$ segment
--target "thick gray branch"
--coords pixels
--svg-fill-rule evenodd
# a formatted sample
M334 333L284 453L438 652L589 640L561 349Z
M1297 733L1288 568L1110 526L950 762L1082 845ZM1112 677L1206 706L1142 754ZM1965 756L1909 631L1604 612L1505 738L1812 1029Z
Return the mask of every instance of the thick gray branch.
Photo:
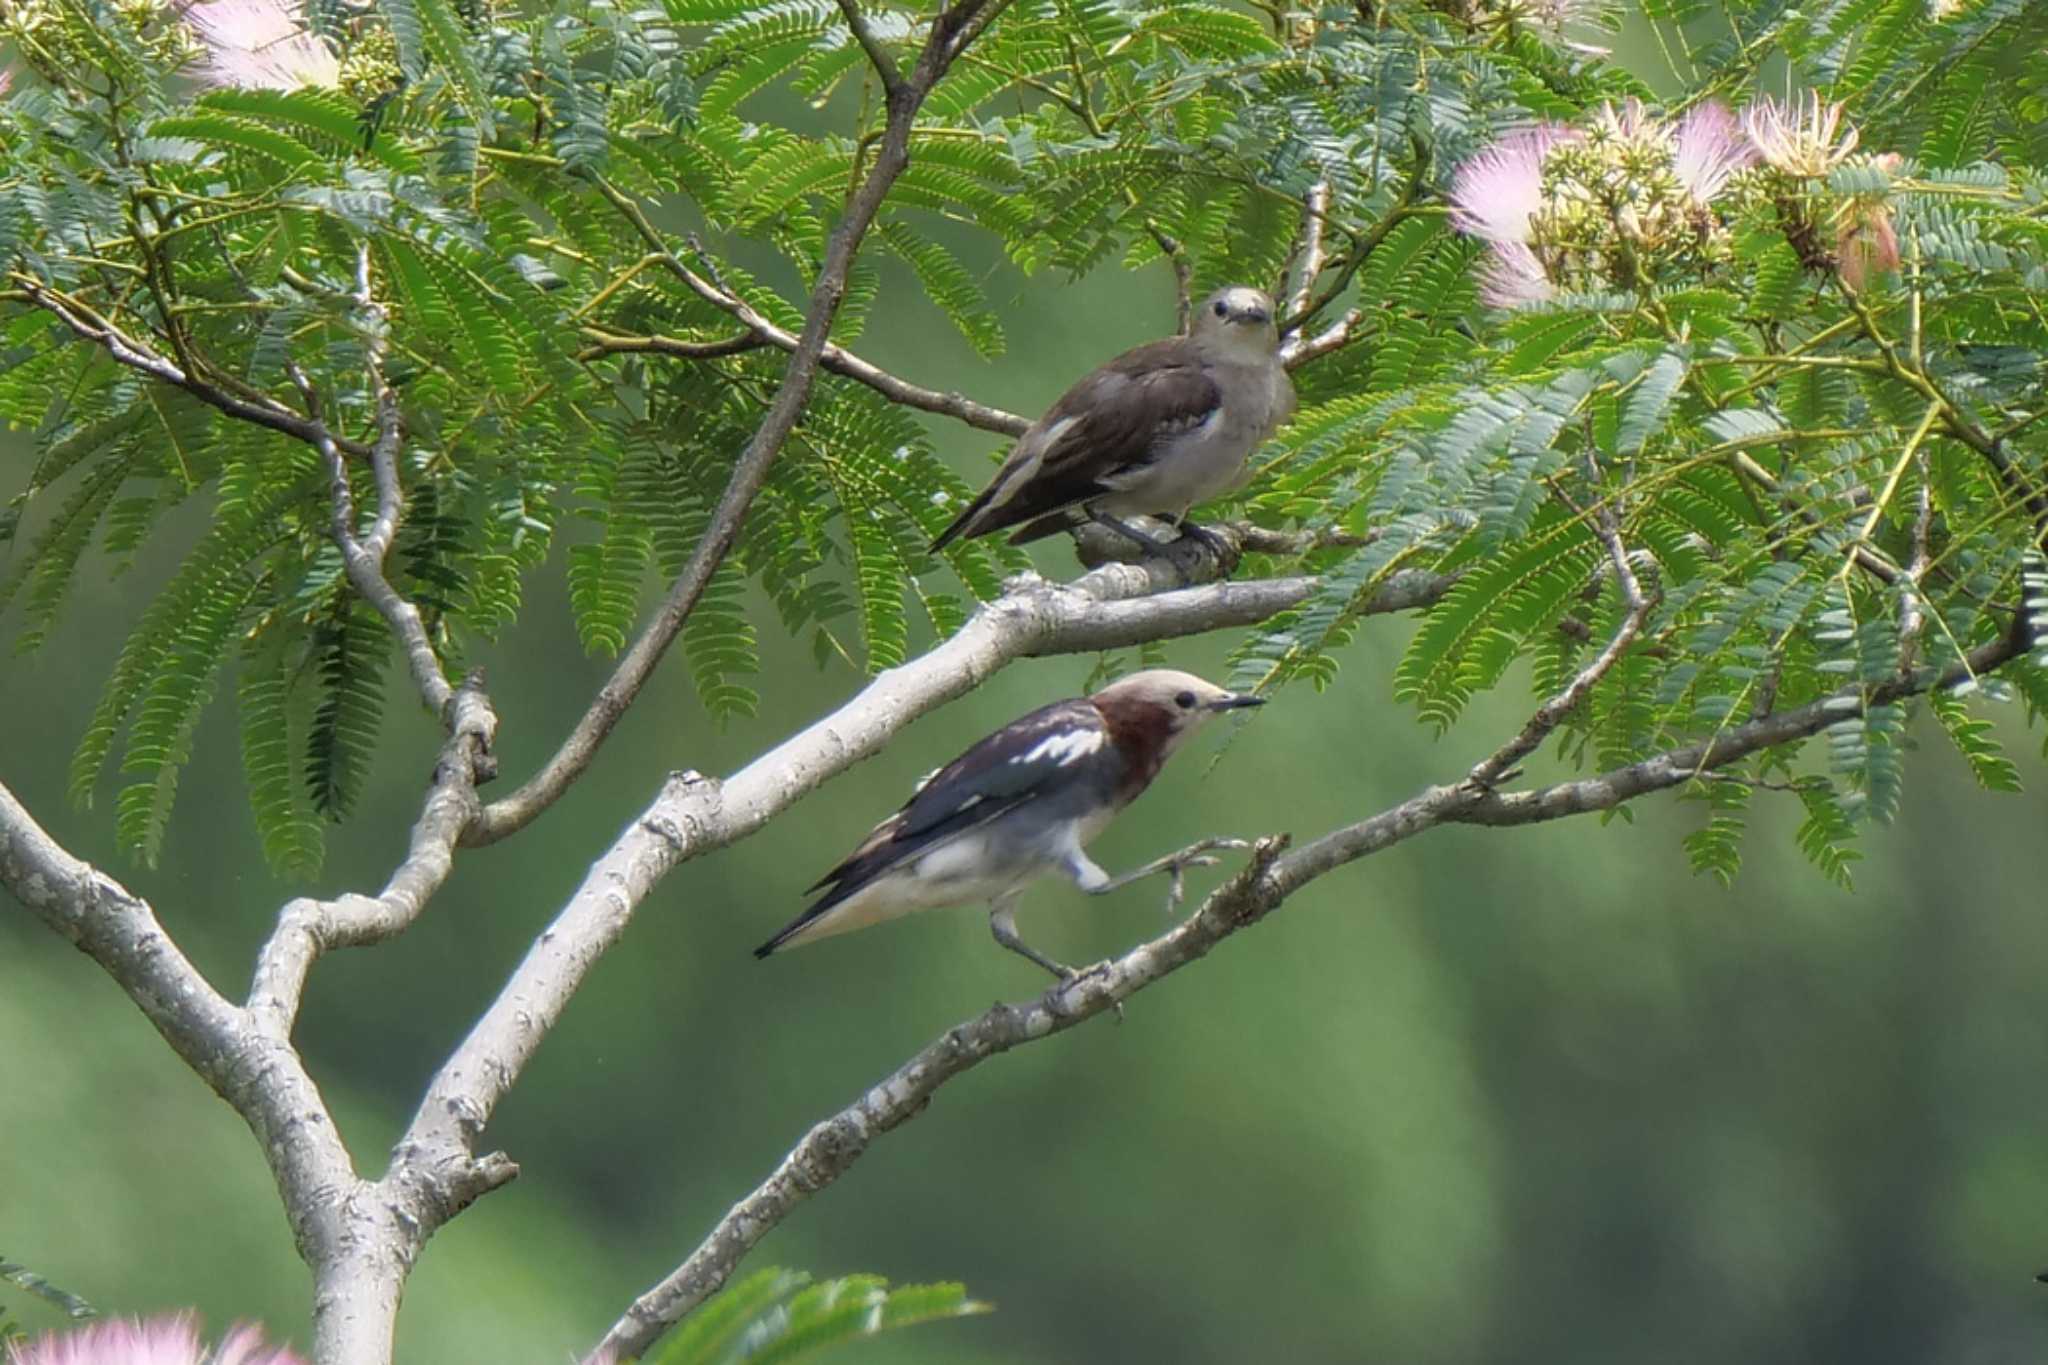
M66 852L39 826L6 787L0 785L0 883L31 912L93 959L130 997L184 1062L237 1111L259 1139L301 1254L321 1280L315 1308L315 1339L341 1339L361 1304L329 1272L362 1241L356 1207L368 1186L358 1178L321 1095L287 1040L265 1034L247 1014L217 993L163 930L149 904L112 878ZM386 1357L346 1350L319 1358L372 1361Z

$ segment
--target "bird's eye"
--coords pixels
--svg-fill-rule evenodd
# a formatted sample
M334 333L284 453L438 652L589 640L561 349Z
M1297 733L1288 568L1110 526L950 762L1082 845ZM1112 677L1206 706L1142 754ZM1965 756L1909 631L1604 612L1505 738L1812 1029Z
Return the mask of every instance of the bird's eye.
M1176 705L1183 710L1189 710L1194 708L1197 702L1195 694L1191 691L1182 691L1175 698Z
M1218 299L1213 305L1213 313L1219 318L1227 316L1228 310L1227 304L1222 300Z

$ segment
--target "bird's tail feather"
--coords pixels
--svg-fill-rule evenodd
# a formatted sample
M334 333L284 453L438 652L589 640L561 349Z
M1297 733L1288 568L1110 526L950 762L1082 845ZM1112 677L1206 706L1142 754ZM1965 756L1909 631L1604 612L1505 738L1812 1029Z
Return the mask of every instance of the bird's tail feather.
M847 898L857 889L842 882L810 905L768 941L755 949L753 955L758 959L765 959L816 923L819 919Z
M1021 545L1073 529L1085 521L1086 517L1077 517L1071 509L1064 509L1028 522L1008 537L1008 543L1015 545Z
M994 489L993 485L976 497L931 543L930 551L935 554L953 541L965 535L970 537L977 532L970 529L970 525L979 517L988 504Z

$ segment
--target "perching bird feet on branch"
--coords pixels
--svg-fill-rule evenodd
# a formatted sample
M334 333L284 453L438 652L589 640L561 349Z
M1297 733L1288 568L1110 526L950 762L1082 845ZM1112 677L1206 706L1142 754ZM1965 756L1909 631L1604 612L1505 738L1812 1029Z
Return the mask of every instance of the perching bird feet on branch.
M1187 868L1216 865L1221 860L1209 854L1214 850L1241 850L1251 847L1247 840L1218 836L1204 839L1183 849L1152 861L1090 890L1092 894L1104 894L1162 872L1170 873L1170 885L1165 910L1169 918L1174 917L1185 898L1184 876Z

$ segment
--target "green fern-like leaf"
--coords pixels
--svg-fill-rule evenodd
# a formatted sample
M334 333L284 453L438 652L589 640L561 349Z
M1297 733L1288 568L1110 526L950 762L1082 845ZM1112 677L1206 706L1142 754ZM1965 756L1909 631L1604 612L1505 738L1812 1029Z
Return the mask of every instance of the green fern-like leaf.
M920 235L898 219L886 219L877 225L879 238L912 268L925 292L982 357L991 358L1001 355L1005 347L1002 326L979 286L951 253Z
M1747 783L1734 780L1717 780L1704 782L1703 796L1711 806L1707 824L1685 836L1684 845L1692 871L1697 874L1710 874L1725 887L1732 885L1740 867L1742 838L1745 827L1745 814L1751 791Z
M780 1365L863 1338L931 1322L985 1313L991 1306L969 1298L958 1283L891 1287L880 1276L856 1275L812 1284L803 1274L771 1269L755 1273L705 1304L651 1360L658 1365Z
M152 602L122 648L72 760L69 793L77 804L89 805L100 772L126 719L175 651L206 602L223 603L237 580L246 578L246 568L279 534L275 518L301 494L297 483L265 482L257 493L221 502L214 524ZM137 828L147 829L146 812Z
M1795 835L1800 851L1833 883L1845 890L1853 889L1852 867L1863 855L1853 844L1858 831L1832 785L1825 779L1812 779L1799 784L1797 793L1805 810L1805 817Z
M257 828L269 864L280 874L310 878L318 873L324 852L323 831L295 769L293 736L296 730L290 696L293 671L282 649L254 644L243 652L237 697L244 773Z
M1661 427L1686 374L1687 360L1681 353L1666 351L1656 356L1622 401L1619 426L1615 441L1616 453L1625 456L1640 453L1651 435Z
M383 707L383 671L389 653L390 635L381 617L365 605L349 599L314 634L314 663L320 695L307 736L307 781L315 810L335 820L346 816L361 793L375 748Z
M699 699L713 719L721 724L733 718L753 716L759 700L757 693L736 680L758 671L758 642L744 605L744 580L730 561L713 576L685 625L682 642Z
M189 608L136 702L121 771L130 781L118 795L116 826L121 842L145 864L153 866L160 852L183 767L190 759L193 735L201 712L211 697L214 680L258 584L252 576L237 574L213 581Z
M1936 691L1930 695L1930 707L1957 750L1964 756L1979 786L1991 791L2015 793L2023 790L2018 768L2002 751L1994 737L1992 724L1971 714L1967 703L1957 690Z

